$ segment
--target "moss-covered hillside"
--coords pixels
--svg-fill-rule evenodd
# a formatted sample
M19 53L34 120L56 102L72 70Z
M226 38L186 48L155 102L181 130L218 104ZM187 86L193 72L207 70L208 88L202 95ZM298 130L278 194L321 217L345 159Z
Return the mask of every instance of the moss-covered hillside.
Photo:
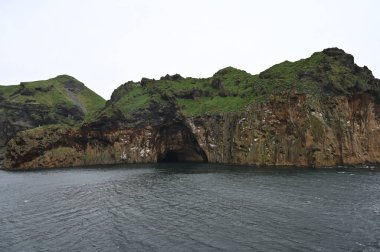
M346 53L342 50L337 48L330 48L320 52L314 53L311 57L294 62L286 61L276 65L257 75L252 75L244 71L229 67L222 69L209 78L202 79L190 78L184 78L177 74L172 76L168 75L157 80L143 78L140 82L128 82L116 89L104 109L89 121L89 125L98 126L120 125L133 126L146 123L151 124L160 123L165 117L170 116L195 116L216 114L241 110L249 104L265 102L271 95L287 93L304 93L316 98L321 96L338 95L351 95L363 93L371 93L380 98L380 81L375 79L368 67L360 67L355 64L353 56Z
M4 147L5 143L19 131L36 127L42 125L57 124L76 125L81 123L85 118L89 117L96 111L104 107L105 100L73 77L66 75L61 75L51 79L32 82L23 82L18 85L6 86L0 86L0 158Z

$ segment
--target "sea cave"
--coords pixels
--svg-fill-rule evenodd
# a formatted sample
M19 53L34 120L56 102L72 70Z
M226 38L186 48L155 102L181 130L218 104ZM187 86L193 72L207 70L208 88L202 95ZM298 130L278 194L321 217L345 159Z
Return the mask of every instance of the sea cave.
M189 128L184 125L180 123L176 123L168 126L162 127L159 133L157 144L157 162L161 163L162 162L208 162L207 156L203 149L199 145L199 144L194 135Z

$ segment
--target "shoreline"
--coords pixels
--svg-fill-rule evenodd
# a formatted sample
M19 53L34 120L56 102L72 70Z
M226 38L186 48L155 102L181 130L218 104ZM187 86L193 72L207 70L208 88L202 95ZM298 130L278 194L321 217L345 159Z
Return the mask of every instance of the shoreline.
M183 164L190 165L188 164L199 165L225 166L233 166L237 168L237 169L245 167L255 169L266 169L289 170L293 169L314 170L334 170L356 169L372 171L380 170L380 163L354 164L348 164L332 166L314 166L316 167L297 165L253 165L247 164L225 163L196 162L172 162L164 163L166 162L156 163L128 163L106 164L96 164L79 166L59 167L44 167L28 168L6 169L2 164L4 163L0 162L0 170L10 172L29 172L51 170L76 170L92 168L100 169L115 168L120 168L124 166L130 167L131 166L156 166L165 165L172 166L176 164Z

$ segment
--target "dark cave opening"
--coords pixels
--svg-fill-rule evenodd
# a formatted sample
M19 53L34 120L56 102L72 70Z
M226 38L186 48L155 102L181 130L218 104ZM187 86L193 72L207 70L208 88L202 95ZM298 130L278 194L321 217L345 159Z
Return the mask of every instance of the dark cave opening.
M185 150L181 149L183 150L170 150L165 153L158 156L157 162L161 163L162 162L166 162L170 163L175 162L204 162L204 163L208 162L208 160L206 154L202 151L204 150L199 150L199 152L194 149L189 149Z
M161 160L159 158L158 162L177 162L179 161L177 153L174 151L168 151L166 155L164 156L163 157Z
M157 162L208 162L207 156L203 149L200 147L196 138L189 128L182 124L177 123L164 127L160 130L158 139L157 144L158 149L157 154Z

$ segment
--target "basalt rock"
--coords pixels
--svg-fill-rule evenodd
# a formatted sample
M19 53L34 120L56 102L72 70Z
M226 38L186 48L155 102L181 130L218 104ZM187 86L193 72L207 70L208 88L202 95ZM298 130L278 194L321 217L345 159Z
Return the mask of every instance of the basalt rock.
M294 62L285 62L278 64L258 75L251 75L243 71L230 67L220 70L211 78L199 79L165 76L158 80L143 79L140 83L129 82L116 89L110 100L93 118L80 126L72 128L62 128L58 126L52 126L20 132L8 143L5 165L6 169L27 169L41 167L60 167L102 164L170 162L207 162L228 164L298 166L314 167L344 165L375 164L380 163L380 105L379 101L380 81L375 79L368 68L356 66L352 56L337 48L332 48L314 54L309 58Z

